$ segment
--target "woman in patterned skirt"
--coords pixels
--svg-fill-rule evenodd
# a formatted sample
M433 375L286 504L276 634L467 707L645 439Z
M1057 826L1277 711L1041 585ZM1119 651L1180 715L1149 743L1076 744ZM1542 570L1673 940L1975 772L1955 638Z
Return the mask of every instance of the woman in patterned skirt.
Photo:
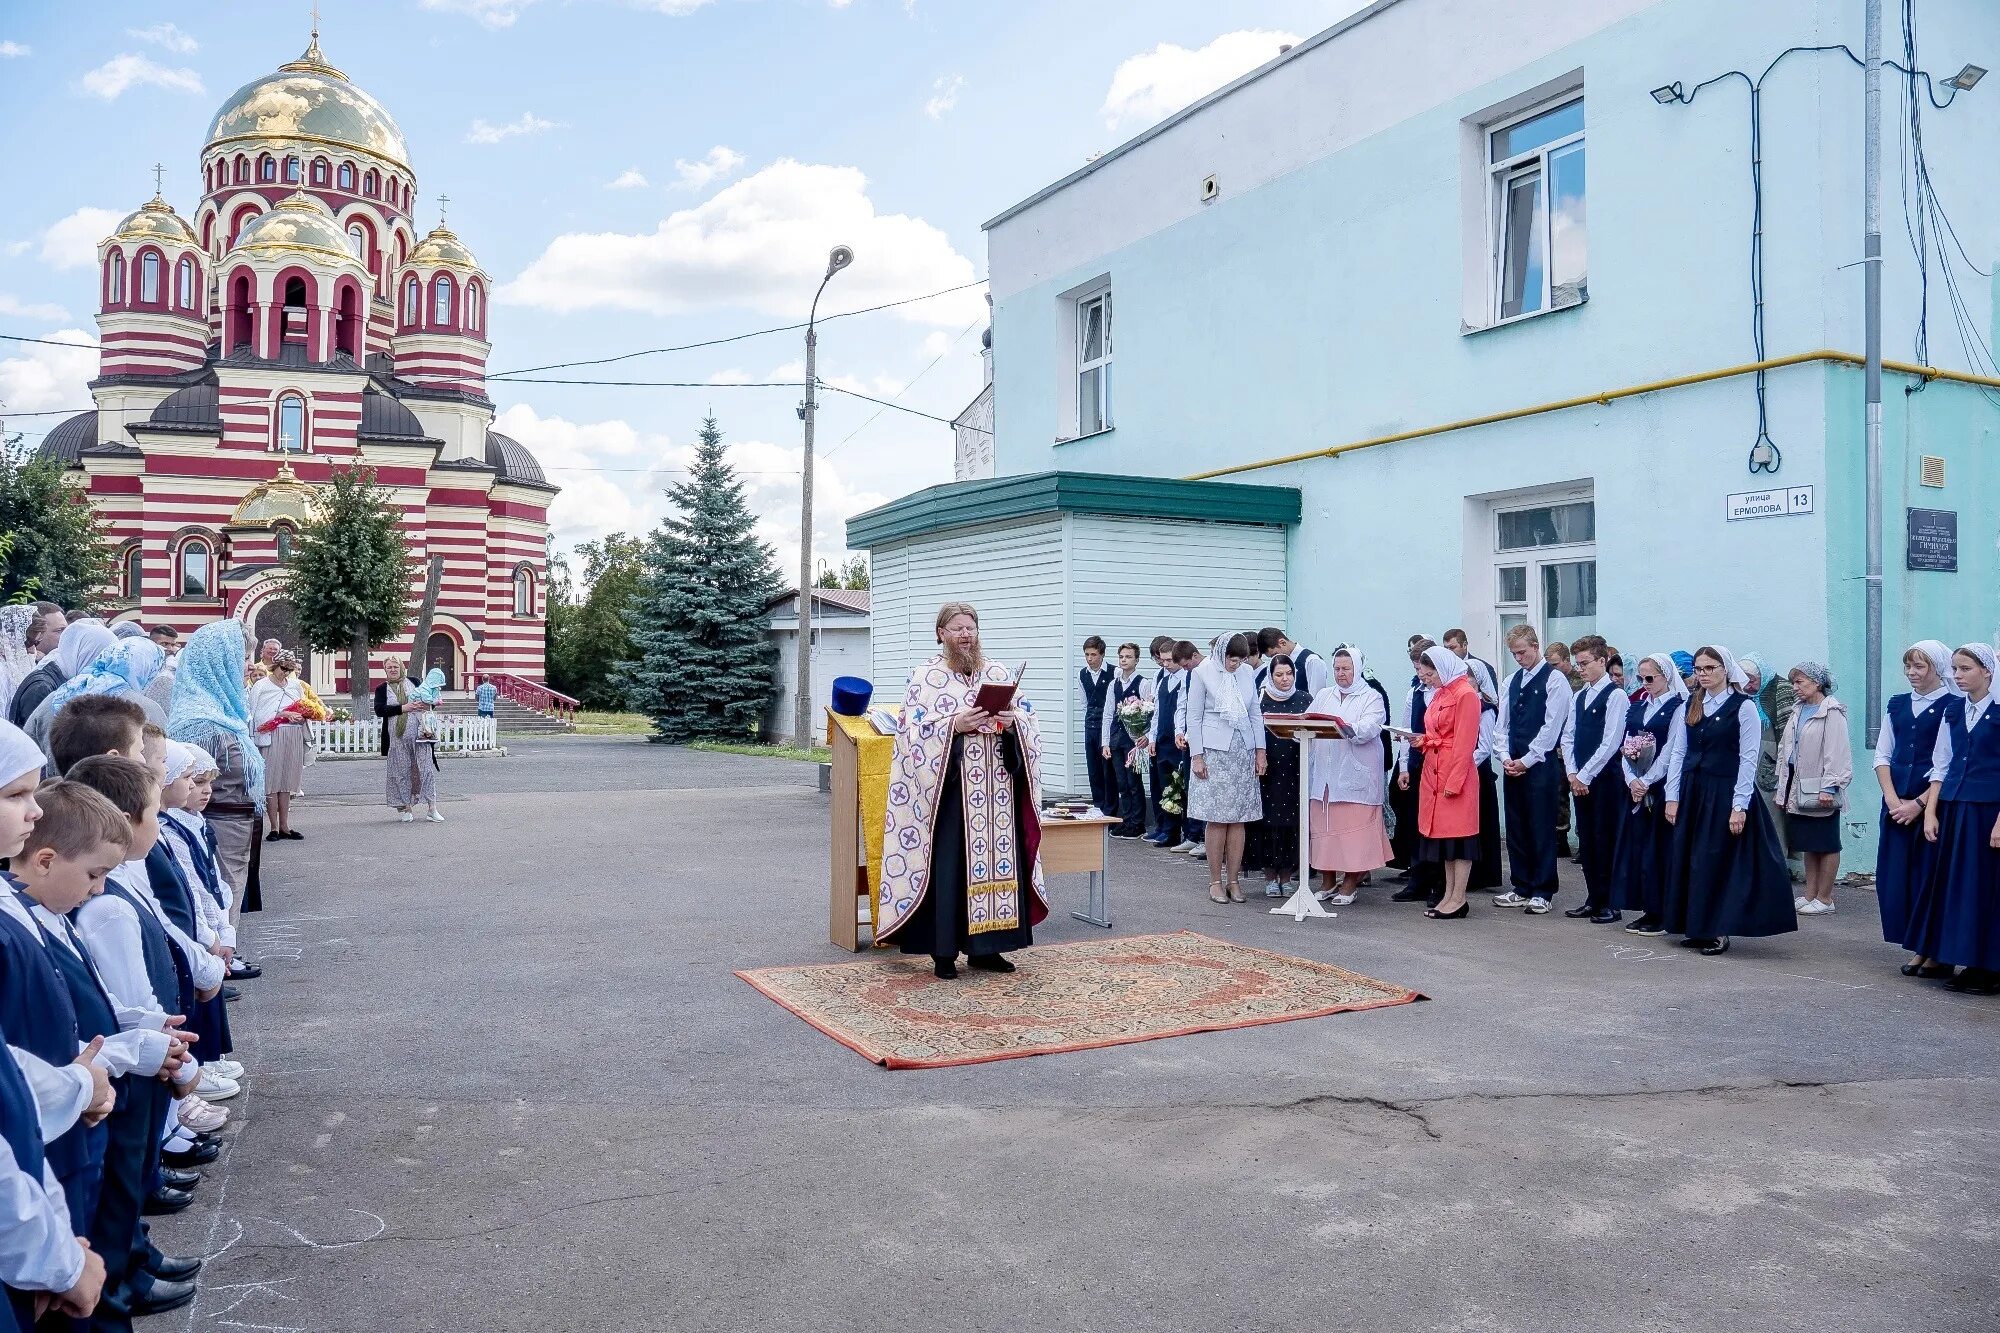
M1205 840L1211 874L1210 899L1215 902L1245 902L1240 883L1246 825L1263 817L1259 780L1266 767L1265 728L1253 673L1246 663L1251 652L1245 635L1227 634L1215 638L1209 656L1192 672L1185 729L1192 773L1188 798L1188 817L1206 822Z

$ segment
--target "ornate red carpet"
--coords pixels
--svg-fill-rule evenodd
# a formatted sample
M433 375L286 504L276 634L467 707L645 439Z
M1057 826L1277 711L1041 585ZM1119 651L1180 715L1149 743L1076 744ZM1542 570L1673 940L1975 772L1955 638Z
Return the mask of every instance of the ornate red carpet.
M1331 966L1183 931L1032 948L1012 955L1019 969L1009 976L962 969L956 981L937 981L927 958L884 953L858 962L740 971L737 975L829 1036L886 1068L932 1068L1063 1052L1405 1004L1425 997L1413 990Z

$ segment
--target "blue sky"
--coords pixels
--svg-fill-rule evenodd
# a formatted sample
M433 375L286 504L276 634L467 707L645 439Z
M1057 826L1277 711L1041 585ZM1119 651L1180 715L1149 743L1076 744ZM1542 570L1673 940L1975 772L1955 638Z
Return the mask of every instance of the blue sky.
M918 295L986 275L982 221L1301 36L1345 17L1355 0L700 0L322 0L324 54L394 114L410 145L427 231L447 193L450 223L499 283L492 325L494 371L724 336L801 319L831 244L853 244L858 261L829 287L823 313ZM69 5L9 5L0 15L0 245L0 333L93 338L91 248L114 220L150 197L154 161L165 163L167 199L192 217L202 135L222 98L303 49L310 3L155 6L99 0L85 25ZM800 447L795 390L727 387L725 381L799 378L803 351L796 333L570 374L716 383L692 390L494 384L502 425L534 448L565 493L551 513L560 545L653 523L705 409L715 409L772 543L795 568ZM978 390L983 301L977 289L901 310L831 323L820 336L820 377L950 419ZM837 555L846 516L951 474L949 427L833 394L819 416L815 550ZM92 355L0 343L0 398L13 413L87 407ZM38 432L60 418L14 416L8 429Z

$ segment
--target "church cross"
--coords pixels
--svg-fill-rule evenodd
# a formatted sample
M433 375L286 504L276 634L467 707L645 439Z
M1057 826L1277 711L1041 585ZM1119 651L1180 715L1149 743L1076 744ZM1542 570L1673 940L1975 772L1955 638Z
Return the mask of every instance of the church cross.
M441 193L438 197L440 208L439 226L443 226L445 223L447 206L450 200L448 195Z
M312 21L311 30L312 40L316 42L319 32L319 24L320 16L318 0L314 0L311 9L311 17Z
M156 196L161 195L163 186L163 176L164 168L162 163L156 162L153 169L156 183Z

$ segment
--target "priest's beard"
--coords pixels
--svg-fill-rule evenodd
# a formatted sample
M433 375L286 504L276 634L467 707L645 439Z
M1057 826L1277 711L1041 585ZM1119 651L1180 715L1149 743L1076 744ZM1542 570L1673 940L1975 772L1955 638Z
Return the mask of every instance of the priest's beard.
M950 669L958 675L970 677L979 675L983 666L983 656L977 638L969 647L962 650L953 644L948 643L943 647Z

